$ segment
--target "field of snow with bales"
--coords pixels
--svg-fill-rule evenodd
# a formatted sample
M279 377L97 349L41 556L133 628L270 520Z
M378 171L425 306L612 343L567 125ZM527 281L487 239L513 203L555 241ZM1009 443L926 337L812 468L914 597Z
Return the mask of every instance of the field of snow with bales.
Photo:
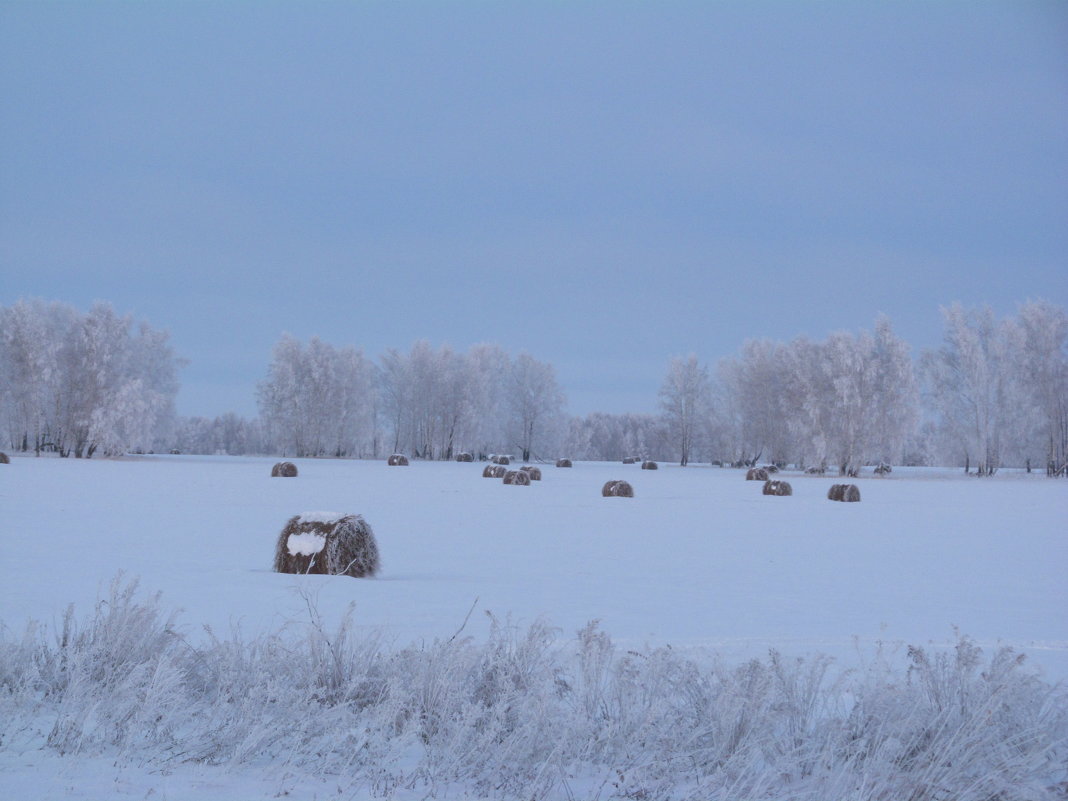
M781 471L793 494L770 497L741 470L720 467L577 462L570 469L540 463L542 478L523 486L483 477L484 463L296 460L297 477L271 477L274 458L175 456L91 460L15 457L0 469L0 519L5 544L0 573L0 797L24 799L419 799L1056 799L1068 796L1068 536L1068 483L1016 470L979 478L948 469L900 468L878 478L867 467L858 479L859 504L827 500L836 478ZM361 514L373 529L381 566L372 578L279 574L272 570L279 533L293 514ZM629 481L635 497L601 497L605 482Z

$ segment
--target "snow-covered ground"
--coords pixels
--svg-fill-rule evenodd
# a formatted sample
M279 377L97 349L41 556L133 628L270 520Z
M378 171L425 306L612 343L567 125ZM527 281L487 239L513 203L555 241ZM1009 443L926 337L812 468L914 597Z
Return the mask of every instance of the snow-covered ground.
M164 609L180 608L179 627L192 642L206 638L204 624L222 638L237 628L248 638L306 619L309 597L331 628L353 603L356 631L379 633L395 648L447 638L463 626L464 636L486 637L491 613L523 627L542 619L569 637L595 619L620 648L671 647L740 662L776 649L787 655L828 654L842 667L865 664L880 642L904 659L905 643L936 651L956 644L958 630L988 651L1005 644L1024 654L1049 683L1068 679L1068 482L1006 471L993 478L966 477L959 471L897 468L888 478L861 477L861 503L830 503L825 493L838 478L782 474L793 485L793 497L763 496L760 482L746 482L742 471L702 466L641 471L638 465L579 463L569 470L542 465L543 481L515 487L481 476L483 465L439 462L388 468L384 462L295 460L301 474L295 479L270 478L272 459L149 455L108 461L15 458L0 470L0 526L5 547L0 564L0 618L10 634L20 632L30 618L57 625L69 603L88 614L120 571L161 595ZM282 786L285 781L183 766L166 775L89 758L63 759L43 750L15 752L0 743L0 796L14 798L260 798L287 791L290 798L334 797L328 786ZM383 566L375 579L279 575L270 570L277 533L293 514L325 511L362 514L374 529ZM601 498L603 482L620 477L633 483L635 498Z

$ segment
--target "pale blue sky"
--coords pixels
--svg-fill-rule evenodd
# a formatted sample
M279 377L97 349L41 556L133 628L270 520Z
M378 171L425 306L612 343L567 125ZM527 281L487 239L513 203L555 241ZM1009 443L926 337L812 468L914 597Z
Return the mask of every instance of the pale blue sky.
M172 333L173 345L191 364L182 372L181 414L255 413L254 390L281 332L362 346L370 357L423 338L461 350L482 341L554 363L574 411L653 411L668 358L693 352L712 365L752 337L823 337L832 330L869 328L881 311L916 348L938 344L940 305L989 303L1002 315L1030 297L1068 305L1068 8L1064 2L830 3L341 3L57 3L0 1L0 306L25 296L61 300L83 309L98 298Z

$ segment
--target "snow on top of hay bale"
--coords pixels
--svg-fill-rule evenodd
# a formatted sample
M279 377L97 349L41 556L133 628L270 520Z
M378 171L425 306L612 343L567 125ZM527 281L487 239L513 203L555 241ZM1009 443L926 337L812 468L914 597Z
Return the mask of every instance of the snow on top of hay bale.
M299 515L297 517L299 523L317 523L332 524L336 523L348 515L340 513L325 511L315 511L313 512L306 512Z
M326 537L322 535L313 533L297 533L288 535L286 543L288 553L292 556L302 555L305 556L311 556L317 554L322 551L326 543Z

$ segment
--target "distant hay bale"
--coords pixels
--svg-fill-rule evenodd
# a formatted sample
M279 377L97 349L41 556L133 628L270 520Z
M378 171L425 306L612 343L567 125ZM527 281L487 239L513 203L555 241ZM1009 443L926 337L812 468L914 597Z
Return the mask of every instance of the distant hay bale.
M859 489L855 484L836 484L831 486L828 492L828 499L833 501L852 502L859 502L861 499Z
M392 454L387 461L388 466L408 466L409 464L407 457L401 454Z
M888 474L892 472L892 468L889 464L881 463L874 469L874 473L878 475L883 475Z
M288 520L277 541L274 564L275 573L346 575L354 577L372 576L379 570L379 553L372 529L360 515L341 515L333 513L316 512L293 516Z
M496 455L492 457L492 463L499 465L510 465L510 457L506 455Z
M533 466L522 466L520 470L527 473L531 481L538 481L542 480L542 476L540 468Z
M763 481L767 481L769 477L767 470L757 467L752 467L747 471L746 480Z
M769 480L765 482L762 491L764 495L785 496L792 496L792 487L788 482L779 480Z
M825 468L817 466L806 468L805 473L809 475L824 475L826 471Z
M658 470L658 463L654 461L650 460L646 460L641 463L641 469L646 470Z
M10 464L10 459L6 453L0 452L0 464Z
M298 473L297 467L292 462L284 461L275 464L272 468L271 475L273 477L296 477Z
M503 483L508 485L529 486L531 483L531 477L525 470L506 470L503 479Z
M472 453L466 452L460 452L456 457L456 462L464 462L469 463L474 461Z
M571 460L567 458L561 458L556 461L555 466L558 468L571 468L573 465Z
M627 482L623 480L610 480L602 487L602 497L626 497L630 498L634 497L634 492L632 486Z
M774 464L767 464L769 465L764 465L762 469L766 470L769 475L779 472L779 467Z
M622 461L624 465L625 464L633 464L639 461L636 457L624 457Z

